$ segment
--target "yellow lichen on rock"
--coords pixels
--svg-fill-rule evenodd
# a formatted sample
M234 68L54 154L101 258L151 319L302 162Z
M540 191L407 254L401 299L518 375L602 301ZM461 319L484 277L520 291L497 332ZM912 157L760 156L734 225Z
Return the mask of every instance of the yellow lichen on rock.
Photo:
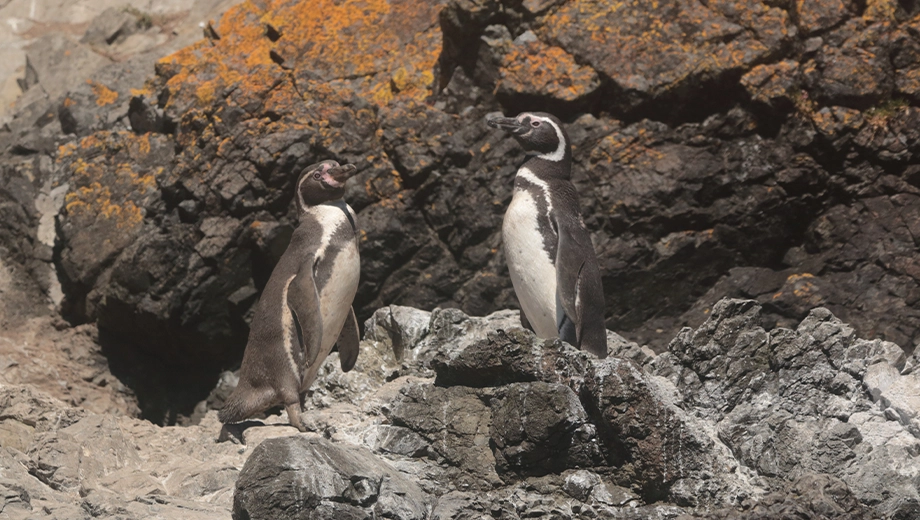
M382 106L399 97L422 99L428 96L434 79L433 70L441 50L441 36L437 21L438 6L422 0L318 0L310 2L277 0L266 2L247 1L227 11L217 29L221 39L205 40L161 60L160 69L166 72L171 104L193 104L205 109L232 90L239 104L258 103L274 88L295 99L299 97L292 83L283 79L292 71L304 70L324 81L349 80L355 91Z
M129 132L98 132L84 138L77 144L61 150L58 161L70 174L71 191L65 196L65 211L68 217L78 219L84 226L106 221L120 228L132 228L140 225L143 220L144 212L141 207L142 201L157 190L156 176L163 172L162 166L152 171L139 171L137 166L151 151L149 133L139 136ZM108 160L119 151L125 154L123 162L113 164ZM73 151L80 149L81 154L75 157Z
M898 10L899 4L897 0L867 0L865 9L863 13L863 19L867 21L873 21L894 20Z
M600 83L597 73L589 67L580 66L570 54L558 47L547 45L539 41L533 41L514 46L503 58L500 70L501 77L498 89L514 92L540 94L547 95L565 101L572 101L595 91Z
M86 82L91 85L93 92L96 97L96 105L102 107L116 102L119 96L118 92L111 89L100 83L89 80Z

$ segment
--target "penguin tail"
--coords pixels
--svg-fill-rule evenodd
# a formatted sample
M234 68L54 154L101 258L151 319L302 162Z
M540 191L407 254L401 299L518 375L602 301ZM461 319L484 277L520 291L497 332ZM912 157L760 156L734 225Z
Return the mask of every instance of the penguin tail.
M243 401L240 397L238 392L234 391L224 404L218 413L218 419L223 424L242 421L245 417L243 410Z
M237 387L226 400L223 406L218 413L218 419L222 424L237 422L241 421L270 407L274 396L274 391L270 389L255 389L246 384L241 381Z
M606 329L603 325L603 321L599 324L592 326L587 326L583 327L579 345L577 346L581 349L593 354L600 359L605 359L608 355L608 349L607 344Z

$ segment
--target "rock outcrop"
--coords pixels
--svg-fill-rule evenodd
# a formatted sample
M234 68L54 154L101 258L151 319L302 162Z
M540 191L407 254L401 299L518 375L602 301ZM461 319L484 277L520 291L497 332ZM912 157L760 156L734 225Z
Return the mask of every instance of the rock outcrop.
M574 148L574 179L599 256L607 296L607 327L660 351L682 326L700 324L722 296L757 299L771 325L791 327L820 304L869 337L895 342L911 353L920 333L915 228L920 211L916 155L920 58L916 8L902 2L668 2L611 4L585 0L506 2L383 0L375 2L277 0L236 5L219 21L203 24L205 38L155 62L150 51L133 61L96 66L87 83L27 89L0 140L5 153L1 210L9 223L2 244L74 323L95 322L124 367L143 363L156 369L131 374L146 416L161 422L185 416L224 370L239 362L253 303L292 231L291 183L302 166L326 157L353 162L362 170L346 196L359 213L363 267L356 307L362 320L384 304L455 307L476 315L516 306L503 261L498 230L520 149L481 123L490 111L549 110L566 119ZM91 52L168 28L166 22L141 31L125 12L108 11L91 23L73 52ZM72 63L47 59L21 78L25 87ZM35 42L35 52L54 57L59 35ZM188 392L157 395L153 387L188 388Z
M723 300L714 306L710 319L696 330L684 329L660 356L610 333L611 357L602 361L558 341L542 341L521 328L514 310L475 319L453 309L428 312L397 306L380 309L366 324L361 356L353 372L341 374L334 352L307 400L306 435L287 425L283 413L244 423L230 442L215 442L220 424L204 402L199 425L160 427L142 420L75 409L24 386L0 386L0 511L10 518L28 518L40 509L61 518L181 516L188 518L354 518L592 518L775 518L791 515L807 518L910 518L920 512L920 440L916 420L920 390L916 357L906 357L893 343L862 339L825 309L816 309L794 329L763 329L761 306L753 300Z

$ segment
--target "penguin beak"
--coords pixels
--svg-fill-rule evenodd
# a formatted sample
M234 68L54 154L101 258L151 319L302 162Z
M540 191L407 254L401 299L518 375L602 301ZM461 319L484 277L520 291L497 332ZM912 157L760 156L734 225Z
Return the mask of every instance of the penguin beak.
M324 172L325 176L333 181L335 181L328 184L338 187L342 186L350 178L356 173L356 167L351 164L345 164L343 165L338 165L330 167Z
M525 125L514 118L500 117L488 119L487 124L493 128L498 128L515 135L520 135L526 133L530 129Z

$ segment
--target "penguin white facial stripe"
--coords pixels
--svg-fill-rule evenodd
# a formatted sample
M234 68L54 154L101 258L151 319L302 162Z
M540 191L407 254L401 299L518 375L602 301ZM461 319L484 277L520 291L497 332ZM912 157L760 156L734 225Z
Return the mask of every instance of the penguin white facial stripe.
M297 276L293 275L286 280L281 296L282 300L281 325L283 333L283 346L294 374L299 376L300 369L294 357L294 339L295 333L293 319L293 314L288 305L288 297L289 287L291 283Z
M548 184L537 176L528 168L523 167L518 170L517 175L518 176L535 185L541 188L547 208L546 214L552 213L553 209L552 201L550 197L550 190Z
M296 188L296 194L301 208L306 208L307 206L303 198L302 190L302 186L305 181L310 177L305 175L298 184Z
M557 136L558 142L556 150L550 153L542 154L537 156L548 161L557 162L562 161L565 155L566 143L564 135L560 127L550 119L541 117L533 117L533 118L541 121L546 124L551 125Z

